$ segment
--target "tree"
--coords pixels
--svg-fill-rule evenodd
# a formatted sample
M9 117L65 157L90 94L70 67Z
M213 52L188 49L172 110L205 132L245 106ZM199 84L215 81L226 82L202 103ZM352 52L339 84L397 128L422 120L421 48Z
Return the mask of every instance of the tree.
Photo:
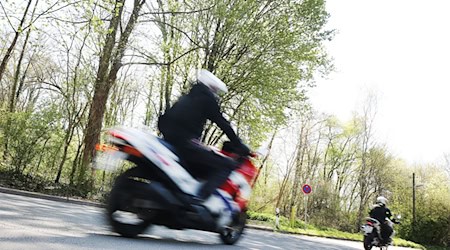
M366 100L366 102L363 108L363 112L359 120L361 128L361 138L359 152L359 160L360 162L358 167L357 182L354 184L358 186L358 211L355 230L359 230L365 206L366 206L368 202L371 195L370 189L372 188L370 184L370 179L376 166L370 164L370 151L373 146L374 148L373 128L374 120L376 113L376 98L373 94L369 94Z
M450 179L450 154L444 154L444 163L443 167Z
M204 18L211 21L202 24L206 33L201 36L207 38L203 51L204 56L202 66L214 72L228 84L230 91L223 99L222 106L230 118L237 121L239 135L245 138L252 138L255 145L259 144L265 137L267 132L286 121L285 108L297 106L292 102L303 100L302 86L298 86L300 81L308 81L316 70L322 67L326 68L328 64L325 52L321 49L321 42L331 37L331 32L322 30L328 16L321 1L306 1L300 2L290 1L279 4L271 1L233 1L220 3L214 9L213 16ZM217 143L221 137L222 133L217 133L215 128L211 127L206 131L204 140L210 144Z
M197 68L205 68L214 73L228 85L230 92L222 97L221 108L231 120L236 122L238 133L245 138L252 139L252 144L256 145L262 142L272 130L286 121L285 111L287 107L295 106L294 102L304 102L304 90L309 84L299 84L312 79L314 73L321 69L326 70L330 65L325 51L322 47L322 41L332 38L332 31L323 31L328 16L323 1L289 1L278 4L272 1L241 1L198 1L181 3L176 1L158 2L159 10L152 17L143 21L156 23L160 31L161 53L153 53L149 50L141 49L141 57L147 59L146 65L162 65L159 69L160 79L156 85L152 85L152 92L159 88L157 108L147 106L148 115L156 109L157 117L176 96L188 88L187 79ZM205 131L203 139L207 144L216 144L221 141L223 134L215 127L211 125ZM148 104L156 103L149 100Z
M82 162L78 177L78 183L82 186L86 186L85 179L86 172L94 154L95 145L99 140L100 132L102 127L103 117L105 112L105 108L110 90L116 81L118 72L122 66L122 60L128 41L137 21L140 12L145 0L135 0L133 9L124 30L119 32L119 24L122 17L125 4L125 0L116 0L111 11L111 18L103 49L100 55L96 81L95 81L93 98L89 112L88 121L85 131L84 142L84 148ZM119 37L117 42L116 40L117 34Z
M17 43L19 37L23 31L24 26L26 19L32 0L29 0L19 25L17 29L15 29L15 35L11 43L6 52L5 56L4 56L0 65L0 82L1 82L8 63L10 58ZM15 101L18 81L20 73L21 62L23 58L25 50L30 33L30 28L27 33L26 37L21 54L19 60L13 82L10 92L8 111L13 114L15 107ZM6 160L6 153L8 150L8 141L10 126L10 121L8 117L8 121L6 125L5 132L7 136L5 140L4 150L4 154L3 159ZM32 16L33 17L35 12L38 1L37 0L34 8Z
M18 39L23 32L24 26L29 9L33 0L29 0L26 7L20 22L17 28L13 29L15 30L15 34L13 39L6 52L6 53L3 58L0 65L0 82L1 82L8 63L14 49L17 43Z

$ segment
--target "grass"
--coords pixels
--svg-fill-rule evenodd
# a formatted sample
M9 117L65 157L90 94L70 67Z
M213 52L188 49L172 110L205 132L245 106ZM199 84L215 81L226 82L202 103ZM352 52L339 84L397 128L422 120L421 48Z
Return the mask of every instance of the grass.
M430 246L426 245L425 248L428 250L449 250L450 248L450 246L446 247L440 246Z
M328 229L307 229L293 228L281 226L280 231L288 232L291 233L295 233L313 236L331 238L337 239L341 239L357 241L363 241L363 235L358 233L353 233L345 232L334 229L326 228ZM394 238L393 243L394 246L399 246L416 248L421 249L427 249L419 244L399 238Z

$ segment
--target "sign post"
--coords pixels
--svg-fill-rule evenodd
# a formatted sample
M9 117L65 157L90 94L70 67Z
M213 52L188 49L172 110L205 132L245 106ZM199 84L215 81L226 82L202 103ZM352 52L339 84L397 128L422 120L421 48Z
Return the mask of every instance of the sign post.
M305 195L304 198L304 206L305 210L304 219L305 224L307 224L307 195Z
M306 225L307 222L307 195L311 193L312 191L312 189L310 185L306 184L305 183L302 187L302 191L304 194L304 206L305 212L304 219Z
M279 220L280 210L277 206L276 211L276 228L279 229Z

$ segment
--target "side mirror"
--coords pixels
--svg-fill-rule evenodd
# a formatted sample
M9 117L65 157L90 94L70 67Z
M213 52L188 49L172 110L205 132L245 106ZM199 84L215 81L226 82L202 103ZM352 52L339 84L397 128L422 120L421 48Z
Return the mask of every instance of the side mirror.
M401 219L401 215L400 214L396 216L396 219Z

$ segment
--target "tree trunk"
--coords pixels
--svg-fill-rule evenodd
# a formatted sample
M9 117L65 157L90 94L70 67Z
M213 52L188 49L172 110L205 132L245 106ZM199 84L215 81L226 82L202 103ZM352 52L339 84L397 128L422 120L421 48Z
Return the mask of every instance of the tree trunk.
M70 180L69 185L72 186L74 184L75 180L75 174L77 167L78 165L79 167L79 159L81 154L82 148L83 145L79 143L78 148L77 146L77 151L75 155L75 157L72 163L72 167L69 179Z
M44 156L44 155L42 152L39 156L39 158L38 163L37 163L35 168L34 171L35 172L37 173L39 170L42 160ZM44 142L43 144L43 148L47 147L46 146L46 145L50 139L51 138L47 138Z
M13 40L8 48L6 53L0 65L0 82L1 82L9 60L12 54L12 52L16 45L18 39L20 35L23 31L23 25L24 25L29 8L33 0L29 0L24 13L22 17L21 21L15 33Z
M262 170L266 171L265 172L264 177L264 185L267 186L267 185L269 174L267 171L266 163L267 163L269 157L273 144L275 138L278 131L277 132L277 128L276 128L270 140L268 147L268 151L264 158L263 159L261 163L261 167L259 169L258 174L259 176Z
M113 53L114 46L116 41L116 36L121 18L125 0L116 0L115 7L112 14L112 18L110 22L109 31L110 31L106 37L105 45L99 60L99 67L97 72L97 76L94 89L94 94L89 113L88 119L88 123L86 127L84 141L84 149L81 167L77 180L78 185L84 185L86 172L94 154L95 145L98 141L102 125L103 117L108 96L112 83L108 79L110 64Z
M64 165L67 158L67 154L69 146L73 136L74 131L73 127L74 127L72 123L69 123L69 126L66 132L66 134L64 140L64 145L62 158L60 164L59 163L57 175L54 182L57 183L61 182L60 181L60 179Z
M84 149L81 167L78 177L78 185L84 187L89 188L86 184L91 184L92 180L86 183L86 174L89 165L95 153L95 146L99 139L106 105L110 89L116 81L118 72L122 65L121 62L130 35L135 25L141 8L146 0L135 0L132 14L124 31L121 35L116 49L116 53L113 56L113 52L116 41L116 36L123 11L125 0L116 0L115 7L109 28L110 32L107 36L103 52L100 59L96 82L95 81L94 95L89 114L88 121L85 132L84 145Z
M14 75L13 83L12 88L10 94L9 105L8 109L12 114L15 110L16 102L16 96L18 97L20 93L17 90L17 86L19 81L22 61L24 57L28 41L30 36L31 30L32 29L28 29L22 49L19 58ZM36 1L32 14L31 18L33 18L36 8L38 1Z
M298 146L297 147L297 151L295 163L295 171L293 183L292 194L290 205L289 205L291 213L291 216L296 216L293 212L296 206L298 192L300 184L300 180L303 164L306 146L306 138L305 126L307 126L303 124L301 128ZM295 218L291 218L291 220L293 219Z
M1 82L5 71L13 50L17 43L18 38L23 31L22 29L25 22L28 11L31 4L33 0L29 0L22 18L20 23L15 33L13 40L8 48L4 57L0 65L0 82ZM7 154L9 145L7 140L9 133L9 129L11 121L10 120L10 116L8 116L7 121L6 129L5 133L6 137L4 149L3 159L5 162ZM13 110L15 101L14 100L16 90L17 86L17 81L14 81L11 91L9 103L8 110ZM19 63L18 67L20 68L20 64L23 57L22 54ZM20 71L17 69L16 73ZM24 47L25 50L26 41ZM27 38L29 37L28 33ZM12 113L12 111L9 112ZM34 14L34 9L33 12Z
M152 83L151 82L149 94L147 98L146 109L144 125L149 126L150 126L152 121L152 117L154 113L154 107L152 98L153 88L154 84Z

